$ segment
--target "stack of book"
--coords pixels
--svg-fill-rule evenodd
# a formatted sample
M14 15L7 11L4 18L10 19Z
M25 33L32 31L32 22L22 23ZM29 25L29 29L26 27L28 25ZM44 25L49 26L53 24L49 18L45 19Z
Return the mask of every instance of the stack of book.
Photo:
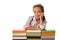
M55 30L42 30L41 35L41 40L55 40Z
M13 40L27 40L26 31L24 30L13 30Z
M27 40L40 40L41 38L41 31L39 30L27 30Z

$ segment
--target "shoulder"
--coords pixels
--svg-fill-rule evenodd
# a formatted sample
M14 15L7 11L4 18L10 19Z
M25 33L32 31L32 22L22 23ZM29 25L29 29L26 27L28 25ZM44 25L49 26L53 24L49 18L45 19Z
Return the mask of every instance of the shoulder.
M35 16L29 16L29 18L33 18Z
M30 22L33 18L33 16L29 16L28 18L28 22Z
M29 16L29 19L31 19L35 16Z

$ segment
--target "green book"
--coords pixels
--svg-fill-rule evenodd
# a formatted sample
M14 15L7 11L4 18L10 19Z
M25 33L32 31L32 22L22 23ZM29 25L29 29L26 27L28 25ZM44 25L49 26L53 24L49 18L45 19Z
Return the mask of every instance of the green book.
M27 36L41 36L41 33L39 32L27 32Z
M40 32L55 32L55 30L43 30Z

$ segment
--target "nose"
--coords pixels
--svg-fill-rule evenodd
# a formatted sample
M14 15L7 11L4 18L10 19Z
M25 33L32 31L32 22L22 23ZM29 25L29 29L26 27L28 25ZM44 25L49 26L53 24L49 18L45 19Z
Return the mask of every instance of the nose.
M40 13L36 13L36 15L40 16L41 14Z

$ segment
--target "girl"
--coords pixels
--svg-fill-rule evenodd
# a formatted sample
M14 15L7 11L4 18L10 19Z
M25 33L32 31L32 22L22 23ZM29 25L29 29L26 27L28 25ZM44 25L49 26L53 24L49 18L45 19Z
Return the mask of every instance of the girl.
M46 25L46 20L44 14L44 8L41 4L37 4L33 6L33 8L34 16L30 16L27 22L24 27L26 29L30 28L34 28L38 30L38 29L42 30L45 29Z

